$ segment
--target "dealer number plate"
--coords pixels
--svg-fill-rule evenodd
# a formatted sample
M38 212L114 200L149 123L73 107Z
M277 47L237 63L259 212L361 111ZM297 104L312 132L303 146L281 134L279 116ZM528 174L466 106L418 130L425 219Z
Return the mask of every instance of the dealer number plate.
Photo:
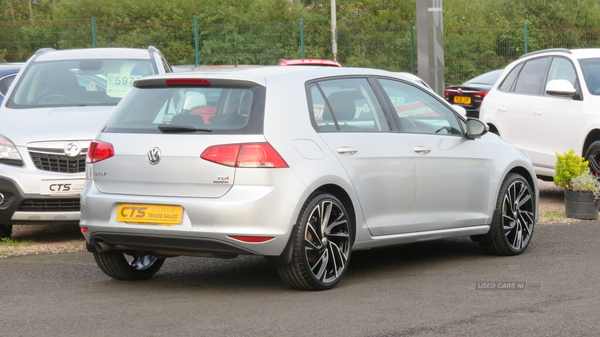
M118 205L117 214L117 221L124 222L128 222L142 224L155 224L169 226L180 224L182 219L183 209L181 206L151 205L138 204L123 204Z
M471 104L471 97L461 96L454 96L454 103L463 104Z
M40 194L44 195L57 196L79 196L81 193L85 183L85 179L78 179L76 180L45 180L41 181L40 186Z

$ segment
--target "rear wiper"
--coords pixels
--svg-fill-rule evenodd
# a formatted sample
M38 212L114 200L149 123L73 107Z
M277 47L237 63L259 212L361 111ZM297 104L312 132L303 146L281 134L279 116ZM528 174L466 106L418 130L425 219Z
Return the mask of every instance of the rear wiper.
M164 124L160 124L159 126L158 124L158 129L163 132L194 132L198 131L207 132L212 132L212 129L200 128L196 128L192 126L176 125Z

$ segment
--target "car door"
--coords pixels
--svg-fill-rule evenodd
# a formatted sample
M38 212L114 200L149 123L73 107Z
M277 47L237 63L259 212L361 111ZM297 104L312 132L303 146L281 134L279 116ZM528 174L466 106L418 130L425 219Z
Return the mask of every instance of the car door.
M534 136L529 147L530 157L534 166L545 168L553 168L556 161L556 153L567 152L571 149L579 149L579 137L575 136L581 130L582 116L584 109L579 81L574 65L567 58L559 57L554 57L551 62L545 84L552 80L562 79L568 80L580 93L578 98L552 96L545 93L539 97L539 110L534 112L531 132Z
M486 223L490 188L491 170L489 157L484 148L481 139L469 140L464 135L464 120L460 119L455 112L437 98L415 86L397 80L380 78L379 81L385 93L389 98L389 105L394 109L397 122L404 131L406 140L414 155L417 181L415 199L415 231L426 231L480 225Z
M543 102L548 99L543 96L545 80L551 57L541 57L528 60L521 67L512 84L508 82L510 74L502 84L499 90L502 94L495 98L500 122L500 136L507 141L515 145L526 152L534 163L540 163L540 155L539 138L545 131L538 126L540 115L546 112L548 108Z
M369 80L365 78L339 78L312 82L307 87L313 111L312 119L313 125L321 137L346 170L358 197L366 225L374 236L413 232L414 227L414 215L416 179L415 172L414 157L403 134L396 131L386 116Z

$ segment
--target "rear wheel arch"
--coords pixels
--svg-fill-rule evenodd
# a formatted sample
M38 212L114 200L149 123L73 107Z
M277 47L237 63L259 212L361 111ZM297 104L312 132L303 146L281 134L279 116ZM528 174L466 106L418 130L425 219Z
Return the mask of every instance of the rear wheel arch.
M590 168L592 172L597 174L600 173L600 166L597 162L600 155L600 129L595 129L590 131L586 137L581 154L584 158L590 162ZM592 162L593 156L595 159L593 164Z
M600 129L595 129L590 131L586 137L582 150L581 154L585 154L588 149L590 145L596 141L600 140Z
M347 192L341 187L332 183L327 185L323 185L314 190L311 196L318 192L328 193L331 194L340 200L348 213L353 228L351 242L353 243L355 239L356 234L356 230L357 224L355 208L351 198Z

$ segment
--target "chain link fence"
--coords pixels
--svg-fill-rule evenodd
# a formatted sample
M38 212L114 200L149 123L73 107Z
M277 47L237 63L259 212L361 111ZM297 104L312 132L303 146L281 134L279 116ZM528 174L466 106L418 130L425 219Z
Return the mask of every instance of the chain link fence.
M15 62L25 61L39 48L69 49L73 48L118 47L146 48L150 45L158 47L173 65L194 64L213 65L228 64L251 64L274 65L280 59L311 58L331 59L331 32L329 27L304 26L303 22L241 24L231 25L198 25L196 19L185 22L139 23L127 24L98 24L93 18L89 21L75 21L20 23L0 23L0 60ZM525 26L489 27L445 30L445 62L446 84L460 83L484 72L504 67L524 53L547 48L577 48L600 47L600 29L537 29ZM338 27L338 49L337 60L344 66L372 67L394 71L415 72L417 63L415 59L416 51L415 34L412 23L381 26Z

